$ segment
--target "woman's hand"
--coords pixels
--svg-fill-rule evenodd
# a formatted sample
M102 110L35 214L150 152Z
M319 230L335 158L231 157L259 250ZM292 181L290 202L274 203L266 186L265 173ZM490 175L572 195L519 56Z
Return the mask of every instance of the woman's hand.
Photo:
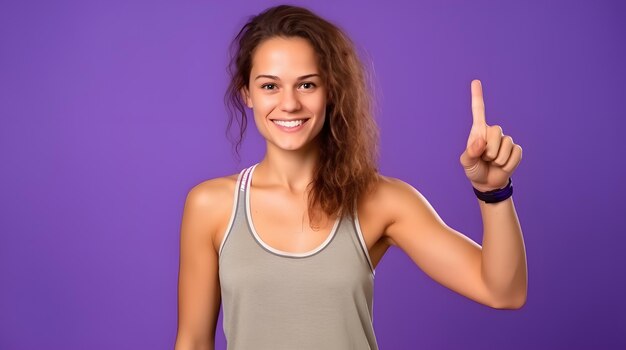
M484 103L481 83L478 79L471 82L472 105L473 122L465 151L460 155L460 160L465 172L473 187L482 192L503 188L507 185L509 179L521 160L522 152L521 146L515 144L510 136L504 135L501 127L497 125L490 126L486 124Z

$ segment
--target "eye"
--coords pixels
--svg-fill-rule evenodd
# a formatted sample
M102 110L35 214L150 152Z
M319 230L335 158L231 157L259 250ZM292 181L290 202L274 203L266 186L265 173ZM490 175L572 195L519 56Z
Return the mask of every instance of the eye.
M260 87L263 89L269 90L273 90L275 86L275 84L271 83L267 83L269 84L264 84ZM267 87L273 87L271 88L265 88Z
M314 83L310 82L304 82L300 85L306 88L304 89L311 89L316 86ZM309 86L308 88L305 86Z

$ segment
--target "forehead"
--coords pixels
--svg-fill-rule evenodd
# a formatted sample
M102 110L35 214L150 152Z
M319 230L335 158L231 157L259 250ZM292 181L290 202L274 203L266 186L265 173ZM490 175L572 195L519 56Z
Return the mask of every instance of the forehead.
M287 78L293 76L297 76L317 72L317 56L313 47L306 39L298 37L282 38L284 37L274 37L262 42L256 49L252 59L252 76L259 74L269 74Z

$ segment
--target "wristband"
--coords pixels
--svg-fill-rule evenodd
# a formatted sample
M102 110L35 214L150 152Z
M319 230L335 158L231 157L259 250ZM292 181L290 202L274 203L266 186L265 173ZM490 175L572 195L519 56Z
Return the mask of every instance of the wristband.
M487 203L495 203L503 201L510 197L513 193L512 180L509 176L508 184L504 188L483 192L480 191L473 187L474 192L479 199Z

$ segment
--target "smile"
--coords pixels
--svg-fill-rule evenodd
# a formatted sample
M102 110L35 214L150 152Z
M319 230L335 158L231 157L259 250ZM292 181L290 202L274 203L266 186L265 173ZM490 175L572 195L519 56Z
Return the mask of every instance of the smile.
M292 120L288 121L280 120L271 120L276 124L286 127L291 128L299 126L306 122L309 119L299 119L297 120Z
M290 121L284 120L272 120L272 121L278 128L279 129L286 132L296 132L302 129L304 124L311 118L304 118L306 119L288 120Z

